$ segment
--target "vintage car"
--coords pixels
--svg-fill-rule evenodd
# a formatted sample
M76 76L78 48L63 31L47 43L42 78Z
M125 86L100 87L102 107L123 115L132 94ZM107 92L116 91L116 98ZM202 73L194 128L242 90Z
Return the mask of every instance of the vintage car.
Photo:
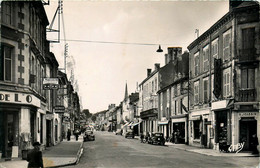
M84 133L83 140L86 141L94 141L95 139L95 134L94 136L93 131L89 130L88 130Z
M152 132L151 137L148 138L148 143L150 144L154 144L165 145L165 139L163 135L163 133L153 133Z
M128 131L127 133L126 131L125 138L131 137L129 138L134 138L134 132L132 131Z

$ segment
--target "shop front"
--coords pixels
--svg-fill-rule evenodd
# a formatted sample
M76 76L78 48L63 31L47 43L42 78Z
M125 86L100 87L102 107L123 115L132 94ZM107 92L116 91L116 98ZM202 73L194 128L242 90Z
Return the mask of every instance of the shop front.
M239 135L236 137L234 138L238 139L239 144L244 142L243 151L253 151L255 147L255 138L258 137L259 139L259 130L257 130L259 123L258 118L259 120L259 112L238 112L238 122L239 126L238 129Z
M158 121L159 132L163 133L163 134L166 139L170 137L169 128L169 121L165 119L164 119L160 121Z
M1 140L0 147L0 152L4 158L9 158L21 156L23 150L26 150L31 147L31 144L36 141L40 139L40 133L36 130L41 130L41 125L39 121L37 121L38 109L42 108L41 107L41 100L35 96L31 94L27 93L22 93L6 91L0 91L0 142Z
M172 125L172 142L175 143L187 144L188 140L187 133L187 129L188 125L187 120L187 115L180 115L178 116L173 116L171 117Z

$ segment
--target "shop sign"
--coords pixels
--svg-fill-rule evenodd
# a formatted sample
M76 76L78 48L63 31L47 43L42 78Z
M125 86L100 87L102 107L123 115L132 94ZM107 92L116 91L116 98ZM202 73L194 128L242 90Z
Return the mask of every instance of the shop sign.
M63 106L56 106L54 107L55 113L64 113L65 111L65 107Z
M64 113L64 114L65 117L69 117L71 115L68 113Z
M22 93L6 92L2 92L1 90L0 95L0 102L3 103L9 103L22 104L33 105L39 107L41 107L41 101L33 95L31 94Z
M46 114L45 117L46 115L46 120L51 120L55 117L54 116L53 114Z
M59 87L59 82L58 78L44 78L43 81L43 89L47 90L52 89L58 89Z
M253 117L257 116L257 112L243 112L238 114L240 118L241 117Z

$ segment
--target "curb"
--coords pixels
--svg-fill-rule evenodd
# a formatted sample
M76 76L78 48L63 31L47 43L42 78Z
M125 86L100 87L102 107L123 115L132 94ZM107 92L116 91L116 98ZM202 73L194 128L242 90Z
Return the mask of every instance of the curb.
M83 153L83 141L82 141L78 151L77 154L77 158L76 158L74 162L73 160L73 162L60 165L50 166L44 168L54 168L63 167L67 166L74 165L78 164L79 161L81 156Z

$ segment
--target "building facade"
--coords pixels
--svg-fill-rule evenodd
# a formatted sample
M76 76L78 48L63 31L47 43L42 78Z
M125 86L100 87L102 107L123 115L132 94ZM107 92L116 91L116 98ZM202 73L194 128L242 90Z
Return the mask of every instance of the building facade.
M190 145L200 146L218 149L231 144L233 148L239 143L244 143L244 150L252 150L251 141L254 134L260 137L260 125L259 104L260 98L259 91L259 65L260 43L259 3L255 2L242 2L230 4L230 11L219 20L204 33L188 46L190 53L190 91L191 89L190 100L189 131L189 141Z
M45 57L49 51L46 51L48 43L46 40L46 27L49 23L43 6L41 2L23 2L1 1L1 32L0 79L0 116L0 131L1 143L0 150L3 157L11 157L11 155L17 155L21 156L23 150L28 149L33 142L38 141L46 145L46 129L45 125L46 121L45 115L47 106L46 91L42 89L42 79L46 76L45 65ZM18 151L18 153L14 153L13 151Z
M153 73L151 69L147 69L147 77L141 82L139 86L140 94L139 98L140 100L140 117L142 120L141 126L140 127L142 128L141 132L145 135L149 132L157 132L158 130L157 122L158 116L158 97L157 93L159 85L158 79L159 79L158 73L160 68L160 64L155 64L155 67Z
M165 66L160 69L159 74L159 87L158 94L159 98L158 119L159 131L163 133L166 138L172 138L172 141L176 143L187 143L188 139L188 124L187 120L188 112L188 67L185 65L188 65L189 54L186 52L182 55L182 48L178 47L168 47L168 54L165 55Z

